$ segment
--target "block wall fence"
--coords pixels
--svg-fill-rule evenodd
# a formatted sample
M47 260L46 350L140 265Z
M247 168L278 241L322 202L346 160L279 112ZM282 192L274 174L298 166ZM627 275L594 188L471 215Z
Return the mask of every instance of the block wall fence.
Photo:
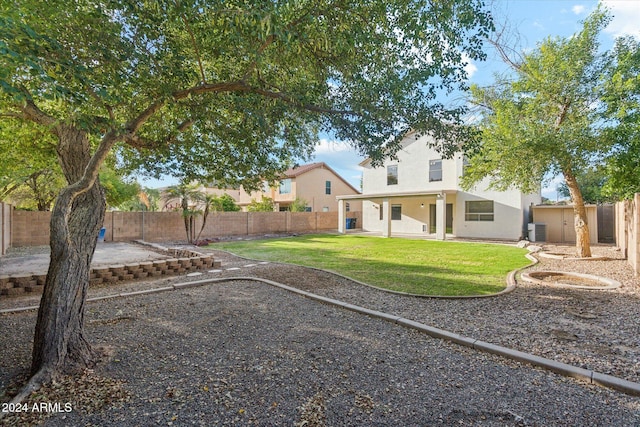
M624 253L629 263L634 269L636 276L640 273L640 193L636 193L634 199L616 203L615 208L616 240L616 244Z
M0 256L5 254L7 250L11 244L11 223L12 225L11 217L12 209L11 205L1 202L0 203Z
M200 239L233 236L243 236L282 233L298 233L338 231L338 212L222 212L220 213L210 213ZM183 218L179 212L106 212L104 226L106 228L105 241L122 241L143 240L151 242L176 241L185 241L186 237ZM3 231L5 213L8 218L7 223L7 247L49 245L49 230L50 212L41 212L13 210L7 205L6 213L3 205ZM345 215L349 218L356 218L357 227L362 223L361 212L350 212ZM202 216L195 218L195 232L198 233L202 225Z

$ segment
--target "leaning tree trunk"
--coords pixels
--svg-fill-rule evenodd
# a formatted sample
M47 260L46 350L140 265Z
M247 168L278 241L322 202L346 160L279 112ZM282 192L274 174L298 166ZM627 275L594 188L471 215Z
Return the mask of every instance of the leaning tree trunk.
M590 238L589 227L588 227L586 211L583 198L573 171L569 168L566 168L563 172L573 205L574 215L574 224L576 236L576 248L577 256L582 258L591 257Z
M104 194L97 179L90 187L82 188L73 185L82 178L91 157L90 146L87 134L71 126L62 126L56 131L59 139L58 154L62 168L69 185L58 196L51 217L51 235L50 239L51 257L43 294L39 308L34 340L31 373L48 372L50 376L58 373L92 365L95 355L84 336L84 319L86 295L89 282L90 264L96 247L99 231L103 223L105 211L105 201Z

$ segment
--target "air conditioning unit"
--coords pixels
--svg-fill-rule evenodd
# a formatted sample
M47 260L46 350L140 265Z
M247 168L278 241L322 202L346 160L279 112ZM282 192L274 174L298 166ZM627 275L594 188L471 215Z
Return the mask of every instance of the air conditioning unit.
M528 235L529 241L534 242L542 242L546 241L546 223L528 223Z

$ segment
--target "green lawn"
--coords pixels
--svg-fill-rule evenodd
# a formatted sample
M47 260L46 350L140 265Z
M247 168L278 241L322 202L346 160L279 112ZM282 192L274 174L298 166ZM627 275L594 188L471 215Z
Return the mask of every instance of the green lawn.
M498 292L506 288L506 277L509 271L528 265L529 261L525 257L527 250L505 245L474 243L415 240L395 238L386 239L374 237L335 235L306 235L302 236L248 241L216 243L208 246L213 249L222 249L248 258L297 264L331 270L372 285L398 291L427 295L484 295Z

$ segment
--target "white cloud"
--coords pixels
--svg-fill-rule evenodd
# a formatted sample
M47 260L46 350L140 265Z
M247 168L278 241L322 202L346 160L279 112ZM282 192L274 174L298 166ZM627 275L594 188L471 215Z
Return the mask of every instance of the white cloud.
M606 32L611 34L615 37L630 35L640 39L640 25L638 24L640 21L640 2L633 0L600 0L601 3L611 11L613 18L611 22L605 30Z
M343 178L356 188L360 189L360 180L362 172L362 168L358 164L364 159L350 145L344 142L323 138L317 143L313 161L327 163L333 169Z
M316 146L315 153L318 154L335 153L347 151L352 151L352 149L347 143L340 141L332 140L325 138L321 138L318 142Z
M463 55L463 59L466 63L464 67L464 69L467 75L467 79L471 79L476 72L478 71L478 67L475 65L474 61L470 59L467 55Z
M584 5L577 4L579 5L574 5L571 10L572 10L573 13L577 15L580 15L584 13L586 9Z

